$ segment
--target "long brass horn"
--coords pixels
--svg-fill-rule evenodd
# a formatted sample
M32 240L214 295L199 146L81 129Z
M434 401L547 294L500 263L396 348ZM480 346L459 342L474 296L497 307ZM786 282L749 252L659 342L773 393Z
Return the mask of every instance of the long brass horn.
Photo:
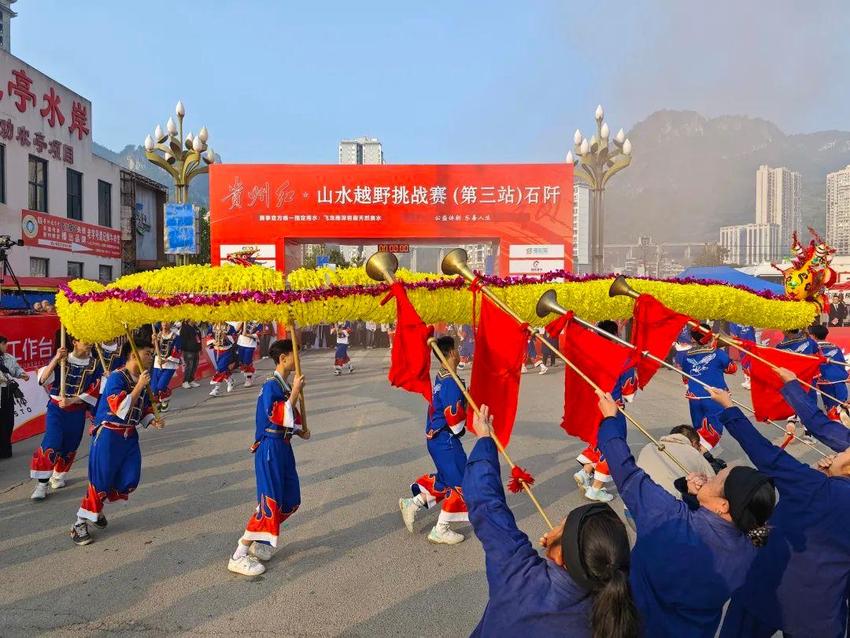
M542 294L536 305L536 313L538 317L543 318L551 314L563 315L567 314L568 310L559 304L557 300L557 295L555 289L551 289Z
M625 277L622 275L618 275L612 283L609 289L609 297L622 296L628 296L634 299L639 298L639 293L632 288L627 282Z
M393 253L387 252L375 252L367 261L365 265L365 270L367 274L371 279L382 282L392 282L395 274L399 266L397 257Z
M455 248L445 255L441 263L441 271L447 275L459 275L463 277L468 281L474 281L475 275L469 267L467 263L468 259L468 255L467 251L461 248Z

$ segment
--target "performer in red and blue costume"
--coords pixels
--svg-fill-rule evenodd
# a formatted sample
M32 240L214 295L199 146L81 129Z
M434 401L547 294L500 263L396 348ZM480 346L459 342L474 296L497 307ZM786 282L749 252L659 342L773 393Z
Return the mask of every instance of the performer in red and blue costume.
M601 502L610 502L615 497L604 487L612 481L608 465L598 447L588 445L576 458L583 468L574 474L574 479L580 491L584 491L584 496L589 500ZM638 388L636 368L632 367L624 371L619 378L611 394L620 407L624 407L626 403L632 402ZM599 328L617 337L620 329L615 321L605 320L598 323Z
M127 500L130 493L136 489L140 481L142 460L137 427L154 427L161 430L166 423L157 417L146 389L150 382L149 368L153 354L152 343L136 339L135 344L138 357L131 350L131 344L127 341L122 348L122 355L127 363L124 367L109 374L94 420L94 433L89 455L87 492L77 513L77 519L71 530L71 538L76 545L87 545L93 541L88 528L89 521L102 530L108 524L102 510L105 501Z
M298 509L301 503L300 486L291 440L294 435L306 439L310 438L310 432L303 423L301 415L296 406L304 385L304 378L296 375L290 387L288 379L294 368L293 342L289 339L275 341L270 347L269 356L276 365L273 375L264 384L257 402L255 422L255 441L251 448L253 452L257 485L257 506L247 525L234 553L228 561L228 570L247 576L255 576L263 573L266 567L260 562L269 560L278 544L280 525Z
M214 323L209 330L207 340L207 347L213 350L215 370L210 382L213 387L209 396L218 396L220 392L220 383L226 382L227 393L232 391L231 365L232 359L232 349L236 339L236 329L229 323Z
M441 511L436 524L428 535L428 541L438 544L455 544L464 541L464 536L451 529L450 522L468 522L468 514L462 491L462 484L467 458L461 440L465 430L467 403L462 391L453 378L451 372L456 372L460 359L454 336L442 336L435 343L447 361L451 371L441 367L435 378L425 431L428 451L434 462L437 472L419 477L411 486L413 497L399 499L399 505L403 520L408 531L412 532L416 513L419 509L441 506Z
M253 376L255 372L255 368L253 364L254 356L258 343L260 333L263 327L262 323L255 321L247 321L240 325L237 343L237 353L239 360L240 369L245 378L244 387L250 387L253 383Z
M848 375L844 353L838 346L826 340L830 331L825 325L814 325L809 330L810 335L817 340L818 350L823 356L831 361L823 363L820 367L820 377L817 383L818 388L830 396L821 395L825 410L831 420L840 421L840 406L848 401L848 391L847 387Z
M728 389L724 375L734 374L737 370L737 366L730 358L726 351L718 348L707 324L702 324L702 330L694 328L690 333L694 344L689 350L679 352L676 357L676 362L682 371L713 387L724 390ZM713 401L703 386L692 380L683 377L683 381L687 386L686 396L689 400L690 413L693 427L697 430L704 452L709 452L718 444L723 432L723 428L719 418L722 408Z
M100 367L91 353L91 344L72 338L73 349L71 353L60 347L49 364L38 371L38 379L41 386L49 386L50 399L47 406L45 434L39 447L34 451L30 467L30 477L39 480L31 497L35 501L46 498L48 485L53 489L59 489L65 486L65 478L72 465L84 431L87 410L96 405L100 394ZM66 358L65 397L61 397L61 362Z
M738 340L749 342L756 342L756 332L754 327L741 325L733 322L728 322L728 329L729 335ZM741 385L746 389L750 389L751 385L750 375L751 365L751 357L745 352L739 349L740 358L739 360L744 379Z
M151 386L155 397L159 404L159 408L162 413L168 409L169 399L172 393L169 385L176 371L182 362L182 345L179 334L179 330L168 322L162 322L159 331L154 333L154 364L151 377Z
M346 322L331 328L331 333L336 335L336 342L334 366L334 374L339 377L346 368L349 374L353 373L354 369L349 356L348 352L350 337L353 331L350 322Z

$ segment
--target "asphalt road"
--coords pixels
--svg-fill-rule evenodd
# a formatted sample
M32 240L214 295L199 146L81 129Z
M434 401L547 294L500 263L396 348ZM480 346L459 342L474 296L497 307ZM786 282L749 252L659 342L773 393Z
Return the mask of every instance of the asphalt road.
M468 526L455 527L470 537L458 546L432 546L425 539L437 513L421 513L412 536L403 527L396 503L400 496L409 496L409 482L432 467L423 438L423 399L388 386L386 350L352 352L356 371L352 376L333 377L331 352L308 352L304 359L312 440L294 442L302 488L302 507L284 526L281 547L263 576L252 580L227 572L226 563L256 502L253 463L248 447L252 441L256 388L237 387L231 395L208 398L208 387L176 391L165 431L142 431L143 482L127 503L106 505L109 529L92 531L96 541L87 547L75 547L67 534L84 491L88 443L85 439L67 487L37 504L29 500L28 460L38 438L17 444L14 459L0 462L0 635L159 635L163 634L319 636L467 636L477 623L488 598L482 549ZM541 376L532 373L523 378L519 412L510 449L512 458L536 476L535 493L553 521L584 501L572 479L582 442L567 438L559 427L563 397L563 367ZM629 410L658 436L689 419L682 385L675 374L663 370ZM536 539L545 526L525 495L507 496L522 529ZM741 451L730 437L724 437L722 456L729 461L741 459ZM633 450L646 442L638 432L629 432ZM814 453L803 454L798 444L793 452L811 463ZM266 360L259 365L258 380L271 367ZM731 383L740 397L739 376ZM468 451L475 440L464 439Z

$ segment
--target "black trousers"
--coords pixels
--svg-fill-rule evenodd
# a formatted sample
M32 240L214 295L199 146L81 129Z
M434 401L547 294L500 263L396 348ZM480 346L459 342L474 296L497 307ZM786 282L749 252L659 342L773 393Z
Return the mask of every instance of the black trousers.
M183 352L184 370L184 382L190 382L194 381L199 361L199 352L185 351Z
M0 389L0 458L11 456L12 452L11 441L12 432L14 425L14 401L6 385Z

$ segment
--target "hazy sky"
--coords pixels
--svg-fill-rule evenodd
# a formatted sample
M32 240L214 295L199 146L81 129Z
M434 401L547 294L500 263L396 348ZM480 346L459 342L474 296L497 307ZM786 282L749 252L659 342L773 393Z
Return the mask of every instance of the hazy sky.
M277 0L122 0L20 0L12 7L20 14L12 23L12 53L93 101L93 138L116 151L128 143L141 143L158 121L164 124L178 98L187 105L187 127L194 131L207 124L215 150L228 162L336 163L338 139L362 135L380 137L389 163L560 161L566 153L576 126L589 131L597 102L605 105L613 129L628 128L658 108L695 109L707 115L743 114L771 119L787 132L806 132L831 128L850 129L850 1L667 0L623 2L480 0L285 2Z

